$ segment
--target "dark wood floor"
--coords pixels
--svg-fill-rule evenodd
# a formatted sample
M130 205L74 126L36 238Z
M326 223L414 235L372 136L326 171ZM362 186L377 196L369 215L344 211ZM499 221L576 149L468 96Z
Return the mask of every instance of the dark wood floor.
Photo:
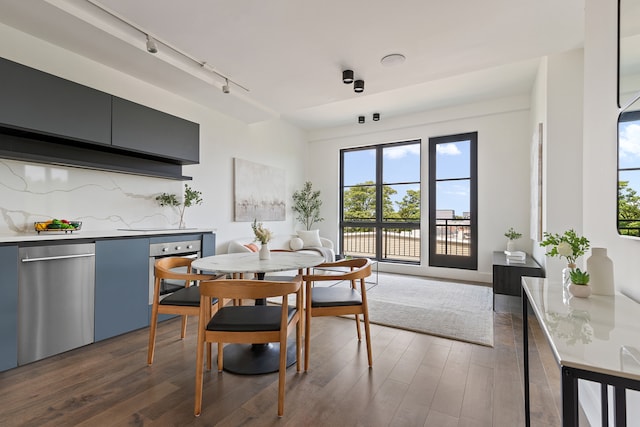
M524 425L523 410L521 319L518 304L506 303L494 314L495 344L492 348L385 327L372 325L374 362L372 371L367 368L365 345L357 343L353 322L342 318L314 318L310 372L297 374L294 367L288 369L284 418L276 417L277 375L241 376L214 371L206 374L202 415L198 419L193 416L195 361L195 322L191 322L188 339L179 340L179 323L174 319L160 325L155 364L151 368L146 365L148 330L141 330L8 371L0 374L0 426L213 426L434 426L485 426L508 427ZM536 322L532 319L530 353L532 384L532 426L559 426L559 370Z

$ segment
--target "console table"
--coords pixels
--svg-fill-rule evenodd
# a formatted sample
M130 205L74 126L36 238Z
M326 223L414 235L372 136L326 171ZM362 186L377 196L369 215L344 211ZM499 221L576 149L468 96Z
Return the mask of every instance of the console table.
M528 335L528 301L531 306L558 363L561 369L562 421L563 427L578 426L578 380L583 379L599 383L601 392L601 426L609 426L608 386L613 386L614 416L614 426L626 426L626 389L640 390L640 330L636 324L640 316L640 304L623 295L605 296L592 295L588 298L577 298L570 295L560 281L529 277L524 277L522 281L523 295L522 299L525 415L526 426L530 426Z
M544 277L544 271L540 265L527 253L524 263L515 263L507 261L506 256L504 252L496 251L493 254L493 301L495 310L495 294L502 294L516 296L521 296L521 279L524 276L539 277Z

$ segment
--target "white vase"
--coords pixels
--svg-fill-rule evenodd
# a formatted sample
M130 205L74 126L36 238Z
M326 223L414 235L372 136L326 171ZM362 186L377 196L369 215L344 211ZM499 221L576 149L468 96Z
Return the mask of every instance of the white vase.
M512 252L516 250L515 240L508 240L506 250L510 252Z
M592 293L595 295L615 295L615 290L613 268L612 260L607 255L607 248L597 248L593 247L591 256L586 260L587 271L590 277L590 285L592 288Z
M259 251L259 259L262 260L266 260L270 259L270 251L268 245L268 243L263 243Z
M573 283L570 283L568 289L571 294L576 297L582 298L586 298L590 296L592 291L591 292L591 287L588 285L577 285Z
M570 272L576 268L576 264L570 263L562 271L562 280L564 288L568 287L571 282Z

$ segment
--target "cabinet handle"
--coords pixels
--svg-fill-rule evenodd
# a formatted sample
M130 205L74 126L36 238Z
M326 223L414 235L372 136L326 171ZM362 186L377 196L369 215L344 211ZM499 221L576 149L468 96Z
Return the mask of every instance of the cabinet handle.
M94 252L89 254L83 254L69 255L52 257L30 258L26 258L21 260L21 262L25 263L29 262L44 261L54 260L67 259L78 258L89 257L93 257L95 256Z

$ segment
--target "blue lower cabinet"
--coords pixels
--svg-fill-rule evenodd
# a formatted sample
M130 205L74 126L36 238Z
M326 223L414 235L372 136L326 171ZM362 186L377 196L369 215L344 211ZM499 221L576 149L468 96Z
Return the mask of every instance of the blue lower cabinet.
M100 240L96 242L96 278L95 301L95 342L148 326L149 282L149 238L133 239Z
M18 250L17 246L0 246L0 294L2 297L0 299L0 371L8 370L17 366L17 318L18 296Z

